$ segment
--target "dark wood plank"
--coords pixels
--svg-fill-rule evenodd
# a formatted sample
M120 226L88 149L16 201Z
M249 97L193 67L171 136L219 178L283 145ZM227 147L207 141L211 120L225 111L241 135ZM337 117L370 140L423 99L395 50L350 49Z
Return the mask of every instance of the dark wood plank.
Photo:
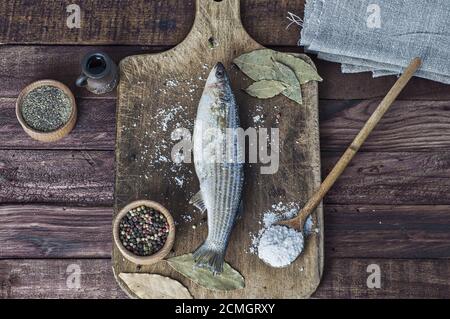
M450 206L434 206L342 205L326 205L324 209L325 213L325 255L331 257L354 258L450 258ZM90 208L37 205L5 205L0 207L0 242L9 243L0 249L0 259L9 258L103 258L110 257L111 249L111 228L113 207L94 207ZM175 213L176 222L181 228L188 228L196 222L188 223Z
M82 57L87 53L93 51L102 51L108 54L117 63L126 56L142 53L149 53L158 52L166 49L167 47L162 48L156 47L118 46L13 46L4 46L0 48L0 80L2 84L0 96L16 98L20 91L27 85L37 80L49 78L60 81L68 86L77 97L98 97L84 89L75 86L75 80L81 73L80 64ZM101 96L101 98L115 98L117 92L113 92Z
M111 263L109 259L70 259L60 260L54 259L32 260L0 260L0 298L71 298L75 299L120 298L126 298L126 296L117 285L113 276ZM80 270L81 272L79 289L73 283L69 276Z
M429 151L449 149L450 145L450 101L397 101L389 111L362 147L361 151L383 152L388 151ZM46 144L32 140L22 129L15 116L15 98L0 98L0 149L74 149L97 150L114 150L115 132L115 117L116 101L111 99L94 99L78 98L78 120L75 128L67 137L54 143ZM335 100L320 100L320 124L321 146L322 151L343 151L351 142L379 102L379 100L364 101L354 100L345 101Z
M446 205L424 206L413 206L401 205L397 206L383 205L325 205L325 241L326 255L334 257L371 258L450 258L450 206Z
M19 151L1 150L0 155L0 203L51 203L65 205L89 205L93 206L102 205L112 205L113 187L113 177L114 153L110 151L48 151L44 150L26 151Z
M327 258L323 277L320 286L312 298L450 298L450 260L372 259L337 259ZM37 260L30 259L26 260L0 260L0 298L9 298L127 298L117 285L113 277L111 263L109 259L69 259ZM371 263L379 265L381 272L381 289L368 289L366 282L369 275L366 270ZM77 265L81 271L81 284L79 289L67 285L68 276L72 273L69 265Z
M115 100L109 99L77 99L78 116L76 125L74 129L69 135L58 141L50 143L45 143L34 140L27 135L20 125L16 117L15 110L15 104L16 100L11 98L0 98L0 149L65 149L88 150L114 150L115 130Z
M60 203L64 205L112 205L113 196L112 192L114 175L113 171L114 155L113 151L62 151L40 150L33 151L11 150L1 150L0 155L0 203ZM326 204L403 205L450 205L450 152L367 152L357 154L350 165L330 191L325 200ZM340 152L322 152L322 176L326 176L341 154Z
M89 258L93 257L100 258L107 258L111 257L112 239L111 229L112 219L112 208L96 207L85 208L81 207L70 207L35 205L15 205L11 206L0 206L0 242L8 243L0 248L0 258Z
M195 1L191 0L185 1L170 0L160 1L130 0L126 1L112 0L105 0L101 1L89 0L78 1L77 3L81 8L81 28L69 29L66 24L66 20L69 15L66 11L66 6L74 2L66 1L36 0L32 2L25 0L14 0L0 3L0 43L21 43L70 44L108 44L165 45L176 44L182 41L188 32L193 22Z
M241 19L244 27L250 35L258 42L265 46L296 46L300 38L300 28L296 25L287 28L290 22L287 18L290 11L302 17L304 12L304 4L306 0L279 0L275 1L267 0L241 0Z
M450 260L423 260L409 259L403 260L397 259L330 259L328 258L325 263L325 269L321 284L316 292L313 296L315 298L450 298L449 282L450 274ZM367 271L367 267L372 264L376 264L380 267L381 279L381 289L369 289L367 286L367 278L370 274Z
M386 114L361 148L361 151L417 151L450 150L450 101L396 101ZM360 101L356 100L352 101L321 100L320 107L321 151L344 151L355 137L378 105L380 100L376 100Z
M319 94L322 99L367 99L384 97L398 78L395 76L389 76L373 78L370 72L359 73L355 74L342 74L340 64L334 63L314 58L320 74L324 80L319 86ZM397 99L414 100L450 100L450 86L440 83L425 79L413 77Z
M39 0L31 2L24 0L4 1L0 6L0 43L90 44L162 45L176 45L184 39L193 24L195 5L195 0L182 1L174 0L165 1L157 0L150 1L142 0L105 0L101 1L85 0L76 2L81 6L82 17L80 29L69 29L66 24L66 20L69 15L66 11L66 6L71 3L66 1L58 2L47 0ZM286 17L289 10L302 15L304 0L277 1L263 0L243 0L241 4L242 19L247 30L258 41L266 45L296 45L299 35L299 30L295 27L285 30L289 22Z
M86 90L75 87L74 83L80 71L79 64L83 55L90 51L101 50L109 54L117 64L123 58L130 55L159 52L169 49L169 46L154 46L150 47L134 46L45 46L33 45L27 46L19 45L1 46L0 53L0 82L2 86L0 97L16 97L25 86L34 81L45 78L50 78L61 81L70 87L77 97L97 97ZM380 98L384 96L396 80L396 77L388 77L373 79L369 73L357 74L341 74L339 64L323 61L316 58L314 60L324 81L319 84L319 94L321 99L336 99L340 100ZM413 78L399 98L407 100L450 100L450 90L448 85L417 78ZM279 51L302 52L302 48L290 47L272 47ZM101 97L104 98L115 98L115 91ZM261 20L252 20L262 24Z
M450 187L450 152L435 152L431 153L419 152L367 152L365 153L358 153L324 199L325 204L365 204L416 205L420 204L437 205L445 205L450 204L450 195L448 191ZM322 176L326 176L335 164L341 155L333 152L322 152Z

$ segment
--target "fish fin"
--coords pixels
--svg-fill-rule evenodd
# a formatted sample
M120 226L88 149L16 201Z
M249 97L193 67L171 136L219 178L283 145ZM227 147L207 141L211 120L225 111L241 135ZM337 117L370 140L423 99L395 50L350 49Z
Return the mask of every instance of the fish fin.
M203 200L201 192L201 190L195 194L190 200L189 203L193 205L199 209L202 213L204 213L206 209L206 207Z
M196 262L196 266L201 268L205 268L211 270L215 275L219 274L223 272L224 256L224 251L219 251L210 247L206 241L192 254Z

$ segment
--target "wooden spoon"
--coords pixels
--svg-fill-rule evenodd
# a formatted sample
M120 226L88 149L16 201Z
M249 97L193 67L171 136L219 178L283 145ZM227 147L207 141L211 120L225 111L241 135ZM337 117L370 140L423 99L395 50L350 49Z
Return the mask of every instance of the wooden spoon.
M351 160L377 124L412 77L416 71L421 65L421 58L414 58L381 102L367 121L364 126L344 153L316 192L309 200L300 212L296 217L288 220L278 222L277 224L287 226L296 230L302 232L304 227L305 222L308 217L320 203L326 194L348 165Z

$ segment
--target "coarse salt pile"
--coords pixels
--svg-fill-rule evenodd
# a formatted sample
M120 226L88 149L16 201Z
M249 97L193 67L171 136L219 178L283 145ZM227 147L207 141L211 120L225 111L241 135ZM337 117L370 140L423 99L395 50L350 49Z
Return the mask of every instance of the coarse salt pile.
M273 225L265 230L259 241L258 250L258 257L271 266L279 268L287 266L290 264L299 256L303 249L304 243L303 235L295 230L294 229L279 225Z

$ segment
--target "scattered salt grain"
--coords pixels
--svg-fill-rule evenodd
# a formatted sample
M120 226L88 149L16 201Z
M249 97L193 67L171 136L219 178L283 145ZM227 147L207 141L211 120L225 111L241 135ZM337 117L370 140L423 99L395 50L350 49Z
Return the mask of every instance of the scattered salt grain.
M193 125L193 121L188 115L186 107L179 102L167 105L164 105L152 115L152 121L159 124L145 130L143 138L140 144L141 151L138 155L139 163L144 169L145 179L149 181L149 178L155 170L162 172L163 176L172 181L173 185L179 188L183 188L193 177L192 172L188 165L184 165L185 155L181 152L174 155L175 159L172 158L171 150L176 142L172 135L179 128L184 128L188 131L192 129ZM164 82L167 88L177 85L181 85L180 80L168 80ZM153 143L156 139L159 143Z
M187 214L183 214L182 216L181 214L181 217L183 221L189 223L190 221L191 223L193 219L191 215Z
M255 115L253 118L253 122L256 124L260 122L262 118L262 116L260 115Z
M254 126L260 126L264 124L264 110L262 106L260 105L256 105L255 108L255 112L252 118Z
M184 179L178 176L175 176L174 179L177 185L177 186L182 187L184 183Z
M259 241L258 250L258 257L268 264L273 267L285 267L292 263L299 255L302 252L304 243L303 235L295 230L284 226L274 225L264 231Z
M169 80L167 81L166 81L165 85L169 87L177 87L179 83L177 80Z

